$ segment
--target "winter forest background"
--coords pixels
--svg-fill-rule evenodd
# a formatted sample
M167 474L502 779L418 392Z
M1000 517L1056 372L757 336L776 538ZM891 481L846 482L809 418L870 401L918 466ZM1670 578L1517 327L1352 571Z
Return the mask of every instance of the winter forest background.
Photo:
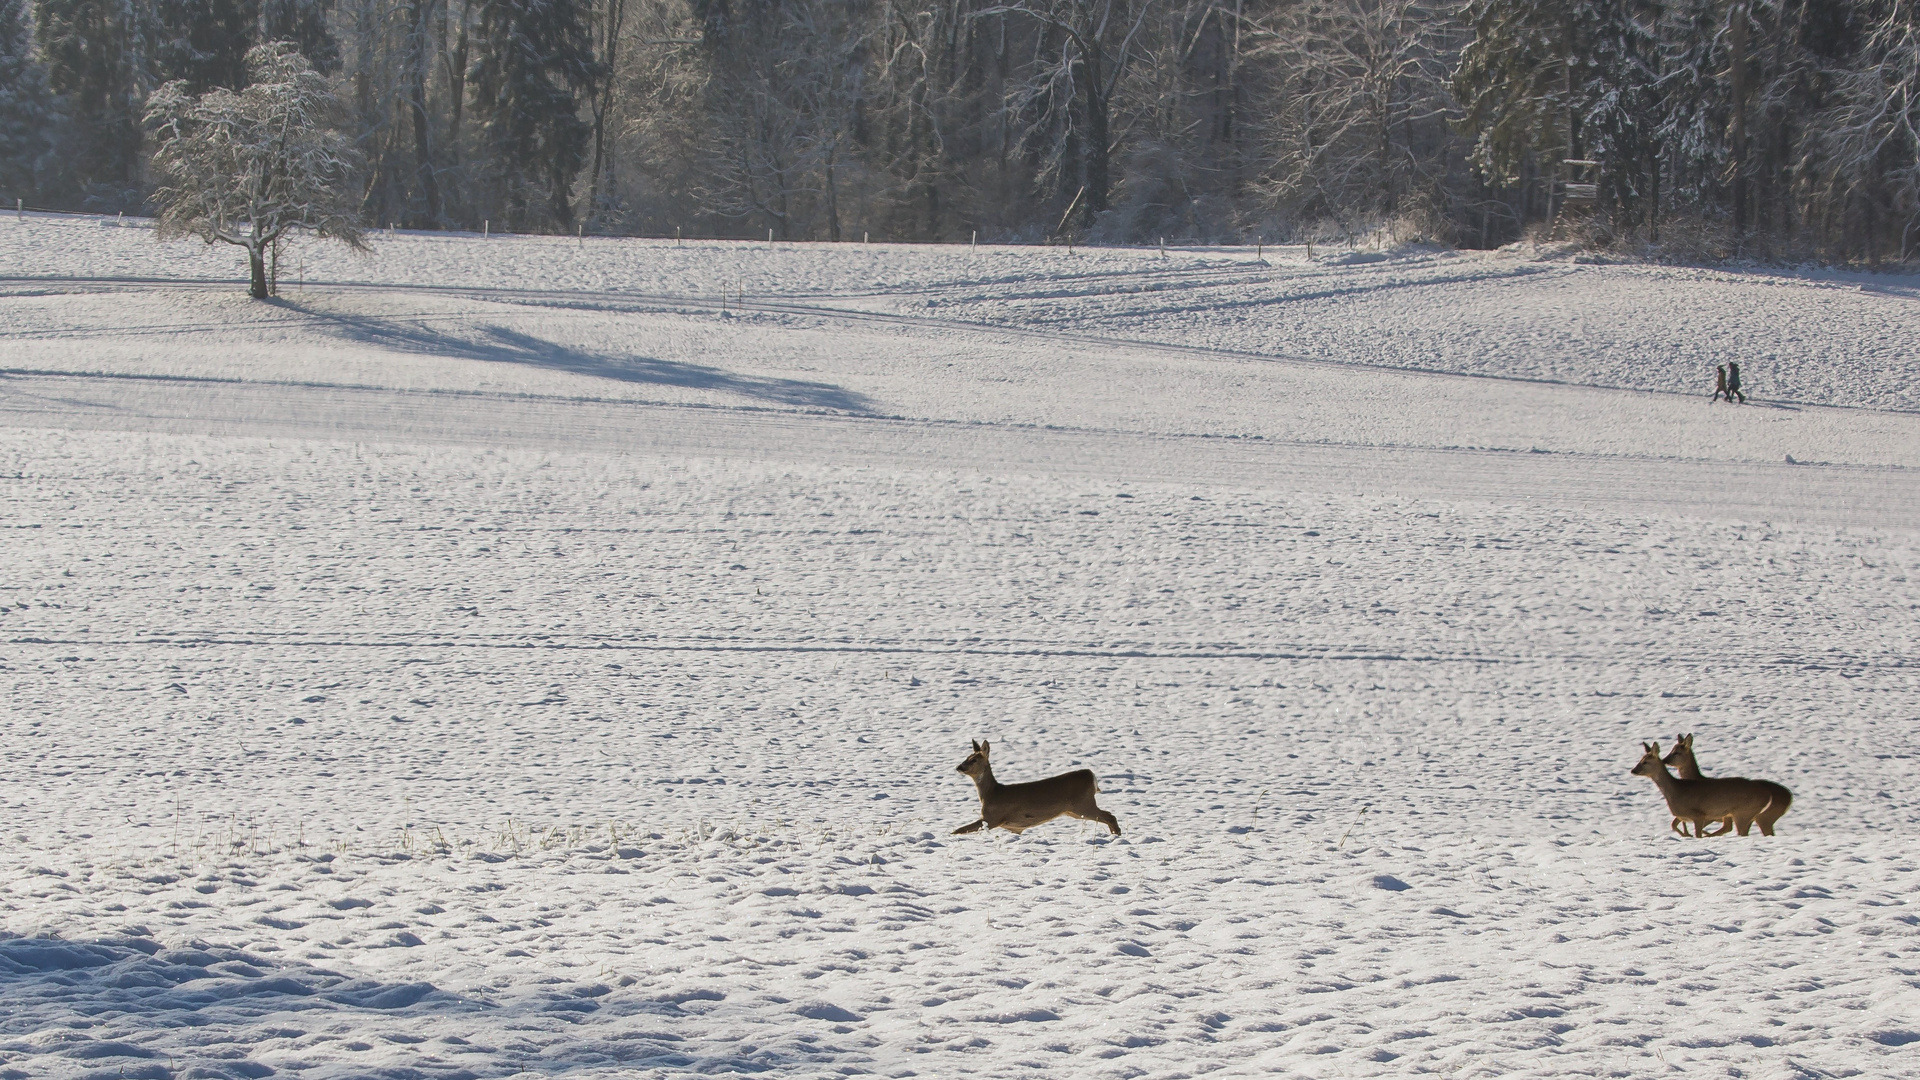
M262 41L288 40L332 83L361 163L354 194L366 225L503 230L839 240L960 240L1221 241L1345 239L1368 233L1483 248L1547 230L1571 180L1595 184L1593 212L1559 225L1571 240L1675 257L1815 258L1866 263L1910 259L1920 245L1920 5L1911 0L639 0L0 0L0 197L50 209L150 209L152 134L142 126L148 98L173 79L191 93L246 83L245 52Z

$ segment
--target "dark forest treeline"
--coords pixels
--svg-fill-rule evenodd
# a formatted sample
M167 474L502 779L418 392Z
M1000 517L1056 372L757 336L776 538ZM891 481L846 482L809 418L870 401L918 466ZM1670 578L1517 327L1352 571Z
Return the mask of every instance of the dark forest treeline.
M196 90L241 84L248 46L287 39L335 81L366 163L359 195L368 224L547 231L898 240L1035 239L1063 234L1106 241L1354 235L1377 228L1471 246L1500 244L1553 221L1577 239L1682 252L1872 262L1913 258L1920 245L1920 0L765 0L0 0L0 195L66 208L136 209L146 196L143 102L169 79Z

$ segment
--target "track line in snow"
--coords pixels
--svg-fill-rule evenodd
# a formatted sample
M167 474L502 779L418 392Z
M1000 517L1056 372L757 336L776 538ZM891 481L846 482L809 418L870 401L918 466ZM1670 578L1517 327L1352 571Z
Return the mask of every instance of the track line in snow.
M1739 667L1785 667L1815 670L1903 670L1920 664L1903 656L1878 657L1818 655L1757 657L1743 654L1659 651L1588 653L1549 651L1525 653L1449 652L1346 646L1299 646L1277 648L1225 645L1215 648L1148 645L1109 646L1060 643L932 642L808 642L749 640L663 642L609 635L562 641L535 635L511 635L495 641L423 632L414 635L383 633L363 638L349 636L179 634L124 637L43 637L30 632L3 639L0 644L103 648L156 647L191 649L226 647L268 647L294 649L362 649L617 653L774 653L881 656L969 656L1044 659L1350 661L1423 664L1522 665L1548 663L1602 663L1632 660L1710 668Z

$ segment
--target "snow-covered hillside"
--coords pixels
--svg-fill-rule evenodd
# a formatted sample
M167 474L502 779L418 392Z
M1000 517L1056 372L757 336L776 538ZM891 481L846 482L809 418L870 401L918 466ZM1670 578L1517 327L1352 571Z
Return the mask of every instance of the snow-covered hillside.
M988 1076L1902 1076L1920 1064L1919 795L1920 417L1912 413L1913 280L1747 275L1419 254L1374 263L1226 252L709 245L396 236L365 261L314 250L281 304L247 302L225 258L92 220L0 219L0 656L0 1076ZM1706 770L1778 779L1797 795L1775 838L1678 839L1652 783L1628 774L1643 741L1695 731ZM1125 835L1065 820L1022 835L948 836L978 809L958 761L984 737L1003 781L1091 767ZM1692 364L1748 354L1745 328L1774 326L1820 347L1748 365L1752 406L1713 405L1634 357L1655 343ZM1633 309L1596 329L1578 304ZM1395 362L1500 379L1369 367Z

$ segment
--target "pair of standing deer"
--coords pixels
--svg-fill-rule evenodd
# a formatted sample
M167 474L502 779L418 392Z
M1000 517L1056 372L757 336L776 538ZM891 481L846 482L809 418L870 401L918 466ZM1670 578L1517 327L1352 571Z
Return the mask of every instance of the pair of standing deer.
M1788 811L1793 798L1789 789L1772 781L1730 777L1709 778L1702 775L1693 751L1693 735L1677 735L1673 750L1663 757L1656 742L1643 744L1644 755L1630 773L1647 776L1659 787L1673 816L1669 828L1683 836L1707 837L1721 835L1736 827L1740 836L1748 836L1751 825L1758 824L1762 835L1774 835L1773 823ZM1717 822L1722 826L1716 831L1706 832L1706 825ZM1690 835L1683 822L1693 826Z
M1735 828L1744 837L1757 822L1763 835L1773 835L1773 823L1791 807L1792 795L1784 786L1770 781L1741 778L1709 778L1702 775L1693 751L1693 735L1677 736L1673 750L1663 758L1656 743L1645 743L1643 758L1630 772L1651 777L1660 789L1673 816L1669 827L1683 836L1715 837ZM989 759L990 742L974 741L972 752L956 769L975 781L981 803L981 818L954 831L959 834L1004 827L1015 834L1063 815L1106 824L1113 836L1122 833L1115 817L1096 805L1097 783L1093 772L1083 769L1032 782L1002 785L994 777ZM1710 833L1706 827L1717 821L1722 827ZM1668 771L1670 765L1678 771L1678 777ZM1692 825L1691 835L1682 822Z

